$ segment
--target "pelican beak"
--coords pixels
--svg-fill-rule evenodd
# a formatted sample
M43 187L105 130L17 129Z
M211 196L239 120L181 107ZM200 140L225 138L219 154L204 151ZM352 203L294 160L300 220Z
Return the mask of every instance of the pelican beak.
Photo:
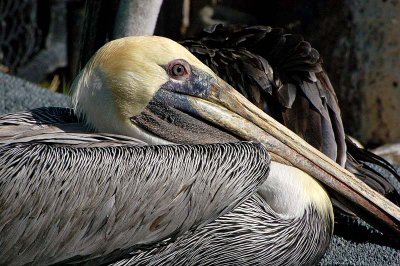
M263 143L271 155L272 160L298 168L316 179L330 188L340 196L352 211L382 231L388 231L400 236L400 209L335 162L314 148L294 133L255 106L223 80L218 77L214 77L205 82L203 77L197 85L192 83L184 89L169 85L161 88L157 93L141 115L131 118L133 122L172 142L199 143L225 141L251 140ZM168 131L175 127L174 132Z
M391 202L365 184L348 171L310 145L290 130L259 109L233 88L220 78L216 78L211 87L208 95L202 99L188 96L192 105L202 117L225 128L246 140L254 140L263 143L271 154L272 160L294 166L302 170L343 196L357 214L376 225L385 225L386 228L400 236L400 209ZM371 215L375 217L371 222Z

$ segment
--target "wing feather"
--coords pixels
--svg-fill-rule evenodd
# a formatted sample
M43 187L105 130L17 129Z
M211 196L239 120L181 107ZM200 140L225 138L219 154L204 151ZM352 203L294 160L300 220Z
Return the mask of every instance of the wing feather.
M41 109L29 112L5 116L0 121L0 131L5 124L23 128L17 137L7 137L0 146L0 265L76 263L102 257L102 261L112 260L115 255L121 256L139 248L165 243L189 231L205 225L231 210L250 196L267 177L269 169L269 156L261 144L247 142L231 144L148 146L138 141L129 141L129 137L79 132L55 132L54 128L61 123L68 129L68 124L76 123L74 117L63 118L48 115L68 110ZM27 134L28 125L35 127L32 134ZM39 116L32 115L39 112Z

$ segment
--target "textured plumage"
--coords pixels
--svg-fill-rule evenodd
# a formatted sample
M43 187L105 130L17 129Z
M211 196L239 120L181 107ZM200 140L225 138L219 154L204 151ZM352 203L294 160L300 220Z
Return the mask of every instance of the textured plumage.
M72 110L64 108L41 108L26 112L6 115L0 118L0 165L2 214L0 236L0 263L13 264L35 263L84 262L95 264L115 261L115 265L193 265L239 265L243 263L255 265L310 265L319 261L328 245L333 228L331 212L326 215L311 205L297 215L286 216L277 212L270 207L262 196L256 194L229 213L195 231L186 231L190 228L195 228L226 212L248 197L266 178L269 160L261 146L249 143L196 146L148 146L141 141L121 135L88 133L85 125L79 123ZM35 241L39 235L52 241L39 242ZM167 204L170 194L179 193L173 197L172 205ZM216 178L203 182L207 176ZM208 197L202 197L203 191L207 191ZM190 209L185 203L190 197ZM15 252L20 252L17 260L14 256ZM143 195L158 195L154 197L143 197ZM196 207L205 206L196 212ZM16 236L15 229L22 233ZM235 256L240 251L240 258ZM304 232L309 232L306 238Z
M134 252L127 258L111 265L225 265L316 265L324 254L324 250L328 247L332 228L326 228L323 217L313 209L308 210L301 218L288 218L278 214L266 204L264 199L260 195L256 194L229 213L221 217L214 222L201 229L197 230L195 234L189 233L179 238L174 242L159 248Z
M326 74L322 68L322 60L318 52L298 35L285 33L282 29L263 26L215 25L204 30L199 37L180 42L216 73L238 90L247 98L261 109L282 123L309 143L339 164L345 167L373 188L396 203L400 205L400 196L391 183L384 177L367 166L363 162L373 163L388 170L398 178L397 174L392 166L379 157L355 147L349 139L345 137L340 111L334 90Z
M105 261L117 257L109 254L119 249L121 253L162 242L208 223L246 199L267 178L269 158L262 146L255 143L221 144L197 146L150 146L129 137L83 133L85 128L80 126L81 134L54 132L55 124L61 124L67 127L75 122L71 110L58 108L42 108L31 112L15 114L0 118L0 133L8 132L4 125L22 125L23 131L0 144L0 213L0 264L14 265L30 263L46 264L66 261L75 262L100 258ZM28 125L36 129L29 131L25 130Z
M166 38L146 36L125 38L111 42L98 51L72 85L72 96L75 109L43 108L24 113L7 115L1 118L0 125L0 208L6 215L0 222L0 263L50 263L77 263L100 264L127 259L132 265L151 263L155 264L238 265L248 264L291 265L305 265L318 263L328 246L333 228L333 209L327 193L313 177L324 183L350 201L350 205L385 228L399 233L400 213L398 209L332 161L253 105L180 45ZM246 143L191 146L171 144L176 143L201 143L234 141L257 140L265 145ZM228 214L223 215L249 196L248 200ZM272 161L266 183L269 159L266 150L270 152ZM142 142L155 144L166 143L171 145L149 146Z

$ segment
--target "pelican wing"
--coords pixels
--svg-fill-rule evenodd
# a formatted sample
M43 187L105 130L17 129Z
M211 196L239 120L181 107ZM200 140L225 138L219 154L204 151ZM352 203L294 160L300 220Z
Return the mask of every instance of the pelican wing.
M20 140L16 139L0 145L0 264L45 264L67 262L81 262L100 257L111 256L158 244L166 243L188 231L205 225L231 210L250 196L267 177L269 168L269 156L260 144L247 142L231 144L150 146L136 143L128 144L125 138L112 140L112 135L105 136L105 140L100 139L101 134L84 134L60 132L60 138L54 138L57 134L53 132L46 136L40 129L41 134ZM72 143L69 134L79 136L79 143ZM26 120L25 127L33 121ZM41 128L52 127L49 123ZM95 142L94 147L88 145Z

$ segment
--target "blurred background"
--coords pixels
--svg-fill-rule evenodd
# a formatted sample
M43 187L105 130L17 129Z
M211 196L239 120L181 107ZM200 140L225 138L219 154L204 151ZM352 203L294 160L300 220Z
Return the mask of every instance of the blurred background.
M251 25L258 24L284 28L289 33L299 33L319 51L324 61L324 65L338 96L346 131L367 147L371 148L387 143L400 142L400 0L248 0L244 1L224 0L164 0L156 23L155 34L178 40L198 34L204 27L217 23L238 23ZM0 71L23 78L55 92L66 94L73 78L81 66L92 55L82 47L83 36L91 36L95 49L111 38L109 34L114 27L119 0L100 1L86 0L0 0ZM96 36L89 35L94 31L88 25L88 20L97 20ZM95 18L87 13L86 5L91 5L96 12Z

